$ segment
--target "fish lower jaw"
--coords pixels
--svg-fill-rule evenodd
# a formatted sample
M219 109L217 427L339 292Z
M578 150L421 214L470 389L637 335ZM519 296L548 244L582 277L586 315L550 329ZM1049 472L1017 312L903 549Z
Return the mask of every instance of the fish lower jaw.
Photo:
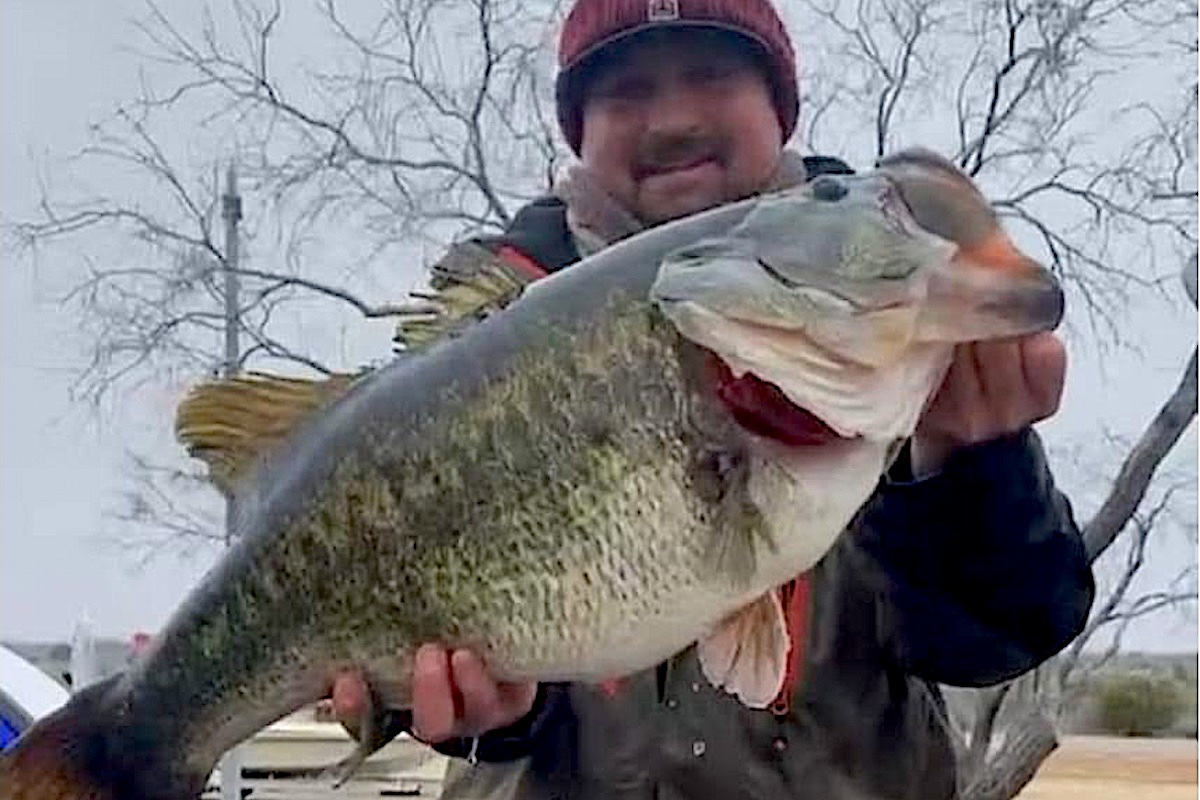
M745 404L747 412L737 422L753 430L754 411L764 407L758 400L767 392L770 409L783 425L766 427L769 434L777 429L799 431L795 442L783 437L785 444L823 444L834 441L866 439L883 443L911 435L927 398L940 382L949 365L952 348L936 343L911 344L872 366L831 350L800 331L745 324L692 301L673 301L662 309L682 337L711 354L726 384L760 383Z
M818 446L838 440L852 440L860 437L860 432L846 426L835 426L810 409L788 397L779 386L762 378L752 371L729 361L710 351L710 357L716 365L717 379L717 393L740 426L752 434L786 444Z
M942 381L949 367L953 351L951 347L928 345L911 351L892 365L847 375L816 371L810 374L802 370L774 368L734 356L716 356L735 379L759 381L771 387L788 406L823 426L829 432L824 441L854 441L865 440L884 445L912 436L926 404Z
M683 337L706 353L718 395L740 425L751 433L792 445L819 445L840 439L854 439L861 435L859 431L827 419L785 391L787 381L775 380L774 372L785 376L791 369L813 369L822 374L838 369L838 358L828 353L804 355L796 364L784 359L771 368L772 351L762 349L762 326L752 326L724 316L691 301L671 301L663 310ZM804 340L801 332L787 329L784 333L793 340Z

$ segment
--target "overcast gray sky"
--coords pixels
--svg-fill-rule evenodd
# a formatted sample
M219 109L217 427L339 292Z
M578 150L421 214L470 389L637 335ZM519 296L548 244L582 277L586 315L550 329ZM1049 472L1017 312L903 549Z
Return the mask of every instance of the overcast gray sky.
M100 416L69 404L67 390L83 355L75 320L52 300L54 291L67 285L76 267L67 261L44 261L35 275L29 263L6 257L0 272L0 638L66 638L79 614L88 613L103 634L119 636L157 628L217 554L210 550L185 559L164 556L139 570L127 554L100 535L111 526L102 513L115 505L124 448L131 443L168 442L174 389L168 388ZM133 35L126 19L142 7L131 0L98 3L87 0L4 0L0 5L0 159L0 213L5 219L28 218L37 208L36 160L65 154L85 143L88 122L106 114L132 91L137 61L121 48ZM1083 515L1094 508L1103 475L1111 474L1118 450L1099 447L1102 431L1133 436L1171 389L1196 338L1196 313L1182 304L1148 300L1131 309L1123 325L1140 350L1120 353L1101 363L1082 341L1068 339L1073 364L1062 414L1042 430L1054 451L1057 474ZM1196 649L1194 616L1168 612L1142 622L1128 639L1133 648L1176 651ZM1179 531L1163 538L1149 566L1145 584L1162 581L1195 559L1195 537ZM1171 462L1180 470L1195 467L1196 437L1193 428ZM1084 470L1071 462L1072 448L1080 448L1090 459ZM1190 492L1182 512L1195 525L1195 497ZM167 8L190 5L179 0L162 4Z

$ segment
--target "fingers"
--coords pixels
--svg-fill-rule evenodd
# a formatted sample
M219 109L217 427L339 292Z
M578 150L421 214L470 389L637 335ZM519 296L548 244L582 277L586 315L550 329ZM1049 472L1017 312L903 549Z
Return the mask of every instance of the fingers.
M978 434L1016 431L1030 422L1030 392L1023 364L1022 345L1017 341L991 341L971 345L983 402L976 405L973 423Z
M486 674L483 663L476 655L466 650L456 650L451 657L451 667L454 682L462 696L463 704L463 711L460 723L462 729L473 734L497 727L497 722L504 719L505 715L497 683Z
M922 430L928 434L950 438L960 438L968 435L975 425L973 418L982 404L983 390L979 376L979 369L972 345L959 345L955 349L953 358L941 385L926 409L921 422Z
M1066 356L1062 342L1050 332L1023 338L972 343L958 346L944 381L923 416L919 433L930 439L939 439L957 446L984 441L1017 431L1054 414L1060 403L1065 380Z
M428 743L437 743L455 736L458 730L457 722L461 714L462 700L457 695L452 680L449 654L445 649L431 645L424 645L418 651L415 658L413 678L413 721L414 735Z
M423 741L434 744L456 737L474 736L512 724L531 711L537 690L537 683L498 683L489 675L482 660L468 650L449 651L436 645L425 645L418 649L414 659L412 684L413 698L413 734ZM333 685L332 698L335 715L341 723L353 732L357 731L369 700L369 688L358 671L348 671L337 676Z
M943 387L950 399L949 405L956 413L955 421L965 433L979 426L975 420L981 406L984 391L978 354L974 346L969 343L957 347Z
M331 695L335 717L344 725L352 729L356 729L368 702L368 688L360 675L355 671L345 671L336 677Z
M500 696L503 713L509 720L504 724L509 724L516 721L530 712L537 697L538 687L537 682L508 683L502 682L497 684Z
M498 683L489 674L483 661L469 650L457 650L451 653L442 648L426 645L418 651L414 667L413 691L414 695L414 734L424 741L435 744L454 737L475 736L512 724L531 710L537 689L536 683Z
M1021 343L1024 378L1032 399L1037 421L1050 417L1058 411L1064 390L1067 365L1066 350L1061 340L1052 334L1047 333L1025 338Z

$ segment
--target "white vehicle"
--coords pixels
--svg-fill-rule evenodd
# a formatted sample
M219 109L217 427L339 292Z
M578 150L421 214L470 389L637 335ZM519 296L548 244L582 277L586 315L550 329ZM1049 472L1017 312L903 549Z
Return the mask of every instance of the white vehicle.
M31 663L7 647L0 645L0 750L6 749L17 737L39 719L51 713L67 702L70 696L68 691Z

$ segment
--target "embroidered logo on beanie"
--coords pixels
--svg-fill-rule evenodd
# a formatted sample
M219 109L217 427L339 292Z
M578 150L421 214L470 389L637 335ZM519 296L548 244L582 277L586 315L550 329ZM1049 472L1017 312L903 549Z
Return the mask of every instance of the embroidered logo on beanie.
M680 19L680 13L678 0L649 0L648 5L648 13L647 18L649 22L661 22L674 21Z

